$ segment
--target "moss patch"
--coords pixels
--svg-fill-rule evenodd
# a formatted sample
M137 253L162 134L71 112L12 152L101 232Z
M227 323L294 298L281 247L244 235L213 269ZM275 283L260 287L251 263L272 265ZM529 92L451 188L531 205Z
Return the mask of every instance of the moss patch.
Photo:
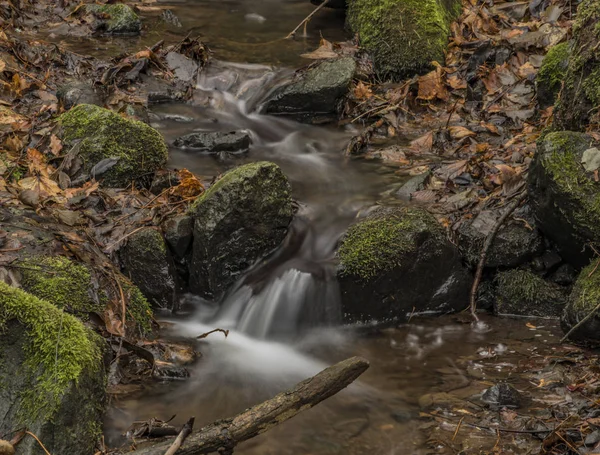
M128 297L127 316L126 320L130 323L129 325L134 327L135 335L142 337L152 332L153 313L149 303L137 286L136 286L124 277L119 280L124 293Z
M419 237L425 235L443 238L444 233L442 228L431 215L421 209L405 208L401 212L387 213L377 213L350 227L338 251L342 275L352 275L366 280L403 265L404 261L411 261L411 255L417 251L419 244Z
M29 379L33 380L33 388L27 391L22 398L21 413L26 422L50 419L60 407L60 400L72 384L77 384L83 373L87 371L96 371L100 374L102 359L99 337L84 327L80 321L49 303L21 290L11 287L0 281L0 329L9 321L16 320L26 327L28 342L24 370Z
M118 158L117 164L101 176L105 184L123 187L129 185L132 181L145 177L164 166L168 157L168 150L162 135L150 126L138 121L126 119L111 111L94 105L84 104L75 107L61 116L58 121L62 127L62 140L72 147L73 141L80 140L79 147L79 154L84 161L84 171L90 173L94 165L106 158Z
M542 105L547 106L553 104L555 99L561 88L567 72L570 53L570 46L568 42L564 42L554 46L549 50L537 75L536 80L538 95L538 99Z
M103 20L105 31L110 34L135 34L140 32L141 28L141 22L139 16L134 12L132 8L124 4L110 4L108 5L86 5L86 12L95 14Z
M449 36L451 22L459 16L462 10L461 1L447 0L354 0L349 3L347 22L350 29L359 35L361 45L374 57L377 74L381 77L399 79L411 73L425 71L431 68L431 62L436 61L443 64Z

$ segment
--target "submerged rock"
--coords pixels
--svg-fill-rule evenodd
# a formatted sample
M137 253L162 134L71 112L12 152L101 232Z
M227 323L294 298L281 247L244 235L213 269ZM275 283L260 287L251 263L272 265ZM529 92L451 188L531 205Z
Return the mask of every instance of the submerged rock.
M83 161L83 172L90 175L93 168L104 160L111 161L110 166L102 173L101 178L105 185L116 187L126 187L133 181L143 178L150 181L153 173L165 165L168 157L167 147L161 134L150 126L138 121L126 119L111 111L94 105L84 104L77 106L64 114L59 119L59 123L62 127L61 138L69 149L78 144L79 155Z
M343 313L348 321L395 318L404 319L412 312L447 312L463 309L468 301L470 278L460 259L458 251L446 237L444 230L431 215L419 208L379 208L350 228L343 239L338 252L339 264L337 273L341 289Z
M46 301L0 282L0 364L0 434L11 434L22 428L26 428L42 440L48 451L55 454L86 455L93 453L102 431L101 425L106 399L105 393L106 379L103 357L103 340L88 329L74 316L65 313ZM24 455L36 455L42 453L34 438L26 438L18 444L18 453Z
M97 31L109 34L117 35L121 34L134 35L140 33L142 25L139 16L135 13L131 7L121 3L103 5L93 4L84 6L86 13L95 15L99 20L95 25Z
M290 116L302 121L313 120L320 117L333 117L338 111L342 100L348 91L349 86L356 70L356 62L350 56L330 61L324 61L305 71L297 74L292 81L275 90L266 102L263 109L266 114Z
M510 270L499 273L496 278L496 295L495 310L496 314L544 317L560 317L567 302L567 296L564 290L556 284L545 280L532 272L525 270Z
M461 1L453 0L353 0L348 3L347 26L354 34L358 34L361 46L372 56L378 76L382 78L401 79L406 76L431 70L433 61L444 64L451 22L459 16L462 11Z
M195 201L188 213L194 218L193 255L190 273L190 287L192 291L207 297L217 297L236 281L242 272L273 250L283 241L292 218L293 212L290 184L281 170L276 164L269 162L258 162L238 167L228 172Z
M541 67L536 77L536 85L538 102L541 108L546 108L554 104L557 96L559 93L565 78L569 62L571 50L569 42L563 42L552 47L545 56Z
M594 180L594 170L589 167L586 172L584 160L593 150L593 139L586 134L565 131L549 133L539 141L536 154L530 168L529 177L529 188L530 202L539 226L545 235L556 243L562 257L578 268L588 264L592 251L584 248L587 243L600 241L600 183Z
M176 299L175 292L174 265L168 252L166 244L161 233L155 229L148 227L137 232L129 237L126 244L119 252L119 256L123 265L124 272L140 290L153 306L170 310L174 309Z
M508 384L504 383L500 383L489 388L482 394L482 401L491 405L502 407L509 407L518 408L522 401L521 394L515 388Z
M249 133L244 131L233 131L231 132L198 132L189 134L181 137L175 140L174 145L177 147L190 148L211 153L228 152L240 152L238 153L248 152L251 144L251 138Z
M561 327L566 333L586 317L600 304L600 274L596 268L596 261L591 261L593 262L582 270L572 290L566 307L561 320ZM593 316L575 331L570 337L571 340L585 342L597 345L600 343L600 312L596 312Z

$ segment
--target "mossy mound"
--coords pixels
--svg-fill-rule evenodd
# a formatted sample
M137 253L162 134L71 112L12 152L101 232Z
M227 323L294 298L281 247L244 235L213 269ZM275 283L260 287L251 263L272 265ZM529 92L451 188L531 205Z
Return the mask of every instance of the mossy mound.
M584 131L591 121L598 122L598 108L600 104L600 50L597 45L600 38L600 0L583 0L580 4L577 11L576 20L573 26L573 39L568 66L564 79L564 85L556 105L554 116L554 123L555 129L579 131Z
M89 14L93 14L100 19L97 25L97 30L109 34L126 34L131 35L140 33L142 25L139 16L134 12L132 8L124 4L114 4L102 5L93 4L85 6L85 11Z
M498 273L496 277L496 293L495 312L499 314L544 317L560 317L566 304L566 296L561 287L547 281L530 271L516 269Z
M106 380L103 359L103 340L84 326L79 320L46 301L0 282L0 362L2 366L0 374L0 430L3 434L24 426L38 435L52 452L86 455L93 452L94 445L101 432L100 425L104 405ZM18 447L27 454L26 447Z
M529 177L529 192L531 205L539 225L544 234L556 243L560 250L561 256L577 267L586 266L591 256L591 250L584 248L587 243L600 243L600 184L593 179L593 172L586 172L583 165L584 153L594 147L592 137L580 133L564 131L548 133L538 141L537 151L530 168Z
M466 270L462 265L458 251L446 237L442 228L432 216L422 209L406 207L402 208L378 208L361 221L350 227L342 241L338 251L339 265L337 273L342 293L343 312L348 320L403 319L412 311L419 312L431 311L445 312L463 308L467 299L469 278Z
M208 297L218 296L239 277L242 272L273 250L283 241L293 215L291 188L287 178L276 164L269 162L258 162L238 167L228 172L193 203L188 213L194 218L193 257L190 272L190 284L192 291Z
M451 22L459 17L462 10L461 2L456 0L354 0L349 3L347 18L347 24L351 31L359 35L361 47L367 50L374 60L376 71L379 77L399 80L408 75L425 72L431 69L433 60L444 64Z
M83 171L89 175L93 167L101 161L108 158L114 158L119 159L114 166L98 177L106 185L116 187L125 187L133 181L140 179L145 179L149 182L154 172L165 165L168 157L168 150L162 135L150 126L138 121L126 119L111 111L94 105L80 104L58 118L62 128L61 137L68 147L72 147L75 141L80 140L79 146L79 156L84 160Z
M542 108L546 108L554 104L556 98L559 93L566 75L571 51L569 42L563 42L552 47L544 58L542 65L536 77L536 85L538 102Z
M581 272L570 294L561 322L562 329L567 332L586 317L600 304L600 274L596 267L598 266L595 259L591 264L584 268ZM575 331L569 338L575 341L579 341L598 345L600 342L600 313L596 312L593 316Z

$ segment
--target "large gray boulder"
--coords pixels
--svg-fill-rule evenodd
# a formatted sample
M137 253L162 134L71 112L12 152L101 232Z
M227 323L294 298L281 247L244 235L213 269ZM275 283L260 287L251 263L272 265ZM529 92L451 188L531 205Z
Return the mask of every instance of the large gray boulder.
M338 250L339 265L337 273L341 290L343 314L348 321L388 320L392 319L405 320L411 312L432 312L444 313L464 309L468 303L468 296L471 279L461 260L458 250L447 238L443 229L430 214L419 208L404 207L400 208L379 208L349 228Z
M103 340L88 329L75 317L65 313L50 303L25 292L0 282L0 365L0 434L10 434L25 427L39 438L51 454L92 455L102 432L101 425L106 398L105 394L106 380L103 358ZM43 455L44 452L33 438L24 438L17 447L17 455Z
M189 211L194 220L193 254L190 272L190 287L192 291L207 297L218 297L239 277L241 273L278 246L286 236L293 214L290 184L281 170L276 164L269 162L259 162L241 166L232 170L227 173L194 202Z

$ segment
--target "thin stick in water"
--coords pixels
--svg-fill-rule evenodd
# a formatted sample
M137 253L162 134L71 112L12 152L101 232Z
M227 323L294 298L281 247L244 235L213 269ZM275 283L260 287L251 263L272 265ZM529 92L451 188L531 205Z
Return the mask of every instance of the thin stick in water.
M291 32L287 35L285 39L290 39L294 37L299 29L304 25L305 27L305 35L306 33L306 26L310 20L317 12L328 4L330 0L325 0L316 8Z

